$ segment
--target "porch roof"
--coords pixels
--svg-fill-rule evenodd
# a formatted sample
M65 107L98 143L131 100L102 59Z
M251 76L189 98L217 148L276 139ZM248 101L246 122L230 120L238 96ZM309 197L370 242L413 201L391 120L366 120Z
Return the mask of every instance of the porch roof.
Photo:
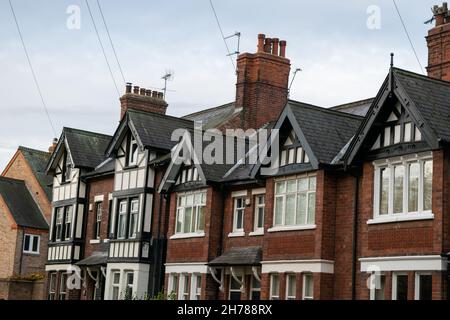
M262 249L259 245L258 247L238 247L232 248L224 253L220 256L208 263L211 266L252 266L261 265L262 253Z

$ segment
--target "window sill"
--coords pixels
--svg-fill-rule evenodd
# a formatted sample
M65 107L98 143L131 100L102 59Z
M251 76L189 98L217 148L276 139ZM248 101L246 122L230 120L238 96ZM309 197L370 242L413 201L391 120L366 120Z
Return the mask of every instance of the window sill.
M241 237L245 237L245 233L244 231L240 231L238 232L233 232L228 234L228 237L231 238Z
M180 234L176 234L170 237L170 240L183 239L196 238L200 238L205 237L205 233L203 232L199 233L192 233Z
M97 240L90 240L90 242L88 243L93 244L100 244L101 242L101 240L99 239L95 239Z
M109 243L110 240L108 239L104 239L103 242L105 243Z
M41 254L38 252L28 252L24 251L23 254L29 256L38 256Z
M123 169L125 170L129 170L138 168L138 165L136 164L131 164L129 165L124 167Z
M250 231L249 236L263 236L264 234L264 230L256 230L258 231L251 232Z
M378 217L367 221L368 226L369 225L382 224L391 223L402 222L415 221L426 220L430 220L434 219L434 214L430 213L425 213L427 214L408 214L396 215L392 215L385 217Z
M295 226L285 227L273 227L267 230L271 233L276 232L281 232L296 231L309 230L313 230L317 228L318 227L314 224L314 225Z

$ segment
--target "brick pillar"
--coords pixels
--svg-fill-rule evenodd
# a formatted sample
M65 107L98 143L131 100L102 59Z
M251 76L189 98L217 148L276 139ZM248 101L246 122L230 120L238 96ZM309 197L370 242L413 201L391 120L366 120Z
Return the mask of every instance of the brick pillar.
M296 297L298 300L302 300L303 298L303 273L297 273L296 276L296 280L297 284L296 289Z
M266 273L263 273L261 276L261 300L268 300L270 297L270 274Z

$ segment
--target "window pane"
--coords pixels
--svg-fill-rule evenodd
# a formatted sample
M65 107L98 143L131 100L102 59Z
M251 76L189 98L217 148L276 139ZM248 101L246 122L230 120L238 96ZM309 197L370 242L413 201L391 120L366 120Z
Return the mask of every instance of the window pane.
M405 123L404 128L404 142L410 142L411 140L411 132L412 124L410 123Z
M307 203L307 193L300 193L298 194L297 203L297 213L296 211L297 219L297 225L301 225L306 224Z
M279 276L277 275L272 275L271 278L271 298L274 299L278 299L279 297Z
M295 194L291 194L286 196L286 204L285 221L285 225L290 226L294 225L295 223L295 202L296 196Z
M430 275L420 275L419 278L419 300L432 300L432 276Z
M391 129L390 127L386 127L384 133L384 145L385 147L390 145L391 144L390 140L391 142Z
M298 191L307 191L309 187L308 184L309 184L309 180L307 179L299 179L298 183L299 183Z
M295 160L294 158L295 154L295 149L290 149L288 155L288 164L293 164Z
M397 276L396 293L396 299L399 300L407 300L408 288L408 276L406 275L399 275Z
M304 276L304 284L303 282L304 288L304 299L312 299L313 297L313 293L314 289L313 284L313 276L310 274L308 274Z
M275 225L278 226L282 225L282 221L283 203L283 197L276 197L275 204Z
M303 161L303 149L304 148L301 147L297 148L296 161L298 163L302 163Z
M183 209L179 209L177 212L176 230L177 233L181 233L182 232L183 218Z
M315 221L315 206L316 194L314 193L309 193L308 196L308 211L307 224L313 224Z
M385 284L386 276L384 275L380 275L377 282L377 286L375 290L375 300L385 300Z
M32 251L36 253L39 251L38 248L39 238L38 236L34 236L33 238Z
M388 203L389 187L389 183L390 169L388 168L384 168L380 170L380 213L381 215L386 214L388 214Z
M276 189L275 187L276 193L277 194L281 194L285 192L285 182L279 182L281 183L276 183Z
M418 210L418 200L419 192L418 194L419 181L420 167L419 163L414 163L409 165L409 183L408 200L409 198L408 205L408 212L417 212Z
M280 166L285 166L286 164L287 151L285 150L284 149L281 153L281 157Z
M185 233L189 233L190 232L190 228L192 215L192 207L186 207L184 213L184 228L183 232Z
M199 206L198 209L198 224L197 231L204 231L205 218L204 213L204 209L206 209L202 206Z
M403 183L405 171L403 165L399 166L394 167L394 213L403 213Z
M241 230L239 229L243 229L243 219L244 211L241 209L239 209L236 213L236 229Z
M433 162L431 161L426 161L424 164L424 208L422 208L426 211L428 211L432 210L432 184L433 166Z
M287 182L287 192L296 192L297 188L297 180L291 180Z
M264 224L264 207L259 207L261 208L258 208L257 220L257 224L256 227L259 228L263 228Z
M394 144L396 144L400 143L401 137L401 127L400 125L396 125L394 128Z
M296 276L294 275L288 275L287 280L287 299L295 299L296 295Z
M30 236L28 235L26 235L24 241L24 251L30 251Z
M415 141L421 141L422 139L422 135L420 129L417 127L415 127Z
M309 179L309 190L311 191L315 191L316 189L316 182L317 178L316 177L312 177L310 178Z

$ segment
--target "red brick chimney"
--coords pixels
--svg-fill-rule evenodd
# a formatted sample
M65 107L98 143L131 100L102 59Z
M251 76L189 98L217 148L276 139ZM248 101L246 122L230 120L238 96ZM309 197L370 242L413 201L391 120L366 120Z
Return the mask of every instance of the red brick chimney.
M48 148L48 152L51 154L53 154L53 152L54 152L56 148L58 143L58 139L56 138L54 138L52 142L52 145Z
M253 54L248 53L244 53L239 56L237 60L236 108L243 107L243 114L241 126L242 129L257 129L268 122L276 120L287 103L288 95L288 86L290 70L290 60L285 57L286 53L286 41L280 41L276 38L272 39L266 37L263 33L258 36L258 42L257 53Z
M147 89L136 86L132 87L132 83L127 83L126 87L126 91L124 95L120 98L121 106L121 120L128 109L132 109L137 110L162 114L166 114L166 112L168 105L164 99L164 93L156 91L152 91Z
M429 51L428 58L428 65L427 69L429 77L450 81L450 13L446 2L441 6L433 6L433 12L436 23L435 27L428 31L428 35L426 38Z

